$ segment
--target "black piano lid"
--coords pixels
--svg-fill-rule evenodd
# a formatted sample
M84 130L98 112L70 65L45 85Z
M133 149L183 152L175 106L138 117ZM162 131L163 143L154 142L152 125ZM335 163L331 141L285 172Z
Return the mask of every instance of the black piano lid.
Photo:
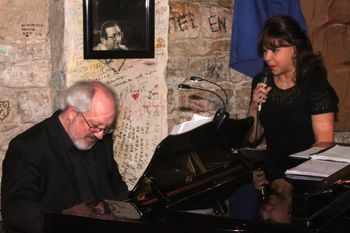
M144 173L139 180L130 193L129 199L144 206L152 205L155 203L162 205L166 205L174 201L174 196L179 196L183 197L197 193L204 192L212 186L214 181L218 186L220 182L226 182L225 179L233 179L232 174L235 170L238 163L236 156L233 156L232 149L236 149L242 146L253 123L253 117L241 119L226 119L219 129L216 129L216 122L210 122L185 133L177 135L170 135L163 140L157 147L151 160Z

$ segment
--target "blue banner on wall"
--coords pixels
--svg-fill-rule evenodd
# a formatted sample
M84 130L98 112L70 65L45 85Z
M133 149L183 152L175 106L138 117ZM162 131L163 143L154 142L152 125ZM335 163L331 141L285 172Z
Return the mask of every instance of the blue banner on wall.
M287 15L296 19L299 23L302 29L306 30L307 28L303 14L301 9L299 0L234 0L234 6L232 30L230 57L230 67L248 76L253 77L263 69L264 63L263 59L259 56L257 40L259 32L260 32L266 19L274 15Z

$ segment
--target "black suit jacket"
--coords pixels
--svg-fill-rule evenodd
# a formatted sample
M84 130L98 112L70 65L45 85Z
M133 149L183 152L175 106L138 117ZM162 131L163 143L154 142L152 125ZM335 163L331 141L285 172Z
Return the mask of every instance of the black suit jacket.
M2 215L6 228L12 231L35 232L43 232L43 210L62 210L73 206L81 202L79 190L71 158L65 151L64 141L59 127L61 127L58 118L60 112L56 112L51 117L36 125L16 137L11 141L3 163L3 169L1 193ZM119 193L127 191L127 187L120 175L117 166L113 158L112 135L106 135L103 140L96 143L92 149L96 151L95 155L97 176L98 189L96 195L98 199L111 198Z

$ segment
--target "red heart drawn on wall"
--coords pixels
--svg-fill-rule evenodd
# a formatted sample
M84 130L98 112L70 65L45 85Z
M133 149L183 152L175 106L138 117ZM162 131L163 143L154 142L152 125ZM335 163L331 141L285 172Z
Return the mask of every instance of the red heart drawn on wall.
M133 95L132 93L132 98L135 100L137 100L139 96L139 93L134 93Z

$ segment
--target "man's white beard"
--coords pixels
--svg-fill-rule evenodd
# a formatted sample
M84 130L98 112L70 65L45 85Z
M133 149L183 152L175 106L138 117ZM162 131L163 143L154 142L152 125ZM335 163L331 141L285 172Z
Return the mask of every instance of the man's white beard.
M88 134L84 137L80 139L76 139L74 134L73 133L71 129L72 123L73 125L76 121L76 117L68 126L67 133L76 147L77 147L77 149L85 151L86 150L88 150L92 148L98 140L93 134ZM86 138L94 139L94 141L90 141L89 143L84 140Z
M92 144L88 144L83 140L85 139L80 139L78 140L73 140L74 145L80 150L88 150L90 149L95 145L96 141L91 143Z

